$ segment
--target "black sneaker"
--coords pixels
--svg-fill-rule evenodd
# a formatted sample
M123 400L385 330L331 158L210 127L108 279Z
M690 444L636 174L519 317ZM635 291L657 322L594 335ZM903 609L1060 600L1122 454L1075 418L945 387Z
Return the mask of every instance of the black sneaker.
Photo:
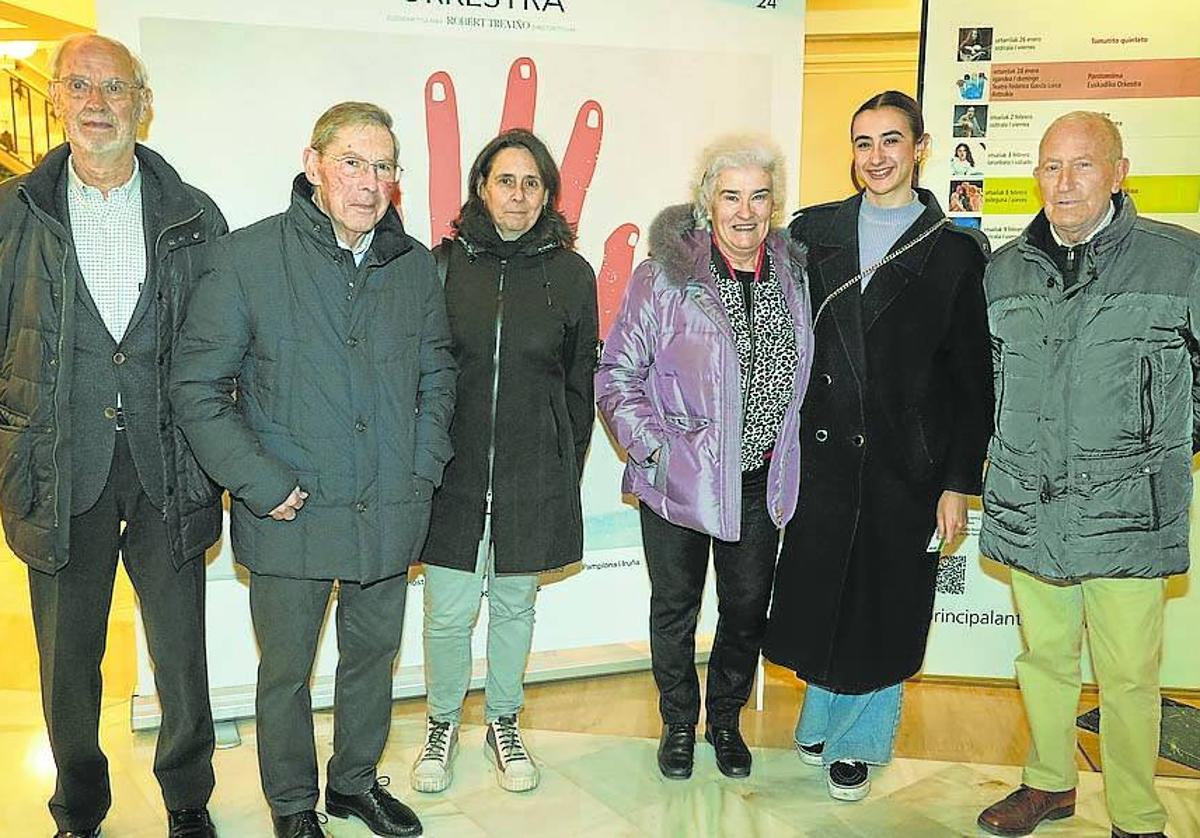
M864 762L855 760L837 760L829 765L827 775L829 793L835 799L845 801L857 801L866 797L870 790L870 784L868 768Z
M820 742L810 745L805 745L795 741L795 746L801 760L804 764L812 766L821 766L823 763L822 754L823 756L824 743Z

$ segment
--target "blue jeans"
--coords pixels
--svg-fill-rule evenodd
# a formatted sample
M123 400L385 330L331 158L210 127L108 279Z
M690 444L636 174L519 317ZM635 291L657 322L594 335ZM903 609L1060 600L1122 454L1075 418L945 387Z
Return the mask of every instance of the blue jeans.
M837 760L855 760L878 765L890 762L900 716L902 683L864 694L840 694L809 684L806 689L804 703L794 734L795 742L806 746L824 742L822 758L826 766Z

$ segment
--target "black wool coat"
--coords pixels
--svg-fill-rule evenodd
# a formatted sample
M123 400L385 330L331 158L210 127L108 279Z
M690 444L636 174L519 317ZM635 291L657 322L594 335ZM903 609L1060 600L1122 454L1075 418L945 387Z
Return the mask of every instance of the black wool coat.
M496 573L535 573L580 561L583 535L579 480L594 421L594 384L598 323L595 276L587 261L568 248L562 216L547 214L514 245L500 241L489 219L467 217L456 238L443 240L434 255L445 268L445 291L455 358L459 367L455 410L450 432L454 455L433 501L430 530L421 558L426 564L473 571L483 530L490 488ZM489 451L494 447L494 470L489 488ZM497 350L499 359L498 377L493 376Z
M854 286L830 301L816 326L813 374L801 415L802 461L799 507L784 536L764 652L766 658L795 670L801 678L837 692L863 693L898 683L921 668L933 603L938 558L925 551L936 525L936 504L944 489L978 495L987 442L992 428L992 367L982 279L988 245L981 233L946 224L875 272L864 293ZM832 292L860 272L857 225L861 196L804 210L792 223L790 233L809 248L809 284L814 313ZM926 209L891 249L896 252L945 217L931 192L918 191Z

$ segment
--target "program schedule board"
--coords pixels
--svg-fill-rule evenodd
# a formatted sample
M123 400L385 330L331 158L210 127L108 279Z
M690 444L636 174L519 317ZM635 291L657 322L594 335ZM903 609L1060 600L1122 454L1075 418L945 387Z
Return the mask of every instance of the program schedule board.
M922 34L921 101L932 148L921 177L957 224L982 228L996 249L1020 233L1041 208L1034 174L1040 137L1053 118L1076 109L1106 113L1120 128L1132 170L1125 184L1142 214L1200 231L1200 4L1168 0L1147 0L1134 6L1112 0L1070 0L1051 4L1036 0L927 0ZM1012 678L1014 656L1020 649L1019 623L1013 608L1008 570L978 554L978 514L972 513L969 536L942 560L925 673ZM1200 623L1200 589L1194 573L1171 579L1167 587L1166 633L1162 673L1164 686L1200 688L1200 661L1193 641ZM1193 504L1192 544L1200 545L1196 508Z
M975 0L969 3L928 0L923 31L922 101L927 127L935 142L923 176L951 216L960 224L982 227L996 248L1019 233L1039 210L1040 202L1032 174L1041 133L1057 115L1082 109L1104 112L1120 127L1132 168L1126 184L1141 213L1200 230L1200 4L1166 0L1147 0L1135 7L1113 0L1073 0L1055 4L1030 0Z

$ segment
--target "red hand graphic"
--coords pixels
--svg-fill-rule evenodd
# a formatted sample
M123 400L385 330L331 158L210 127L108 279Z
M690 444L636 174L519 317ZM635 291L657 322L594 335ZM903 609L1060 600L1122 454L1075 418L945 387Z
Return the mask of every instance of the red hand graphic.
M606 336L619 310L627 284L633 269L634 250L640 236L639 228L630 222L620 226L610 234L605 243L603 261L597 276L597 288L599 319L599 333L602 339Z
M451 222L456 218L462 203L461 195L462 183L459 125L456 96L452 80L447 73L440 71L429 76L425 88L426 122L429 159L429 198L431 229L430 245L433 246L453 233Z
M426 126L429 157L429 201L432 245L453 233L451 222L458 214L462 201L462 159L457 102L452 77L443 70L430 75L425 87ZM578 225L597 164L603 135L603 110L597 102L588 99L580 108L561 165L562 187L557 205L573 228ZM633 267L634 250L640 237L639 227L626 222L611 233L605 243L603 259L597 278L601 338L605 337L621 301ZM533 130L538 82L536 66L531 58L520 57L509 68L500 131L516 127Z
M589 100L582 105L577 115L571 137L564 155L561 170L563 187L559 202L559 208L573 228L577 228L585 196L597 164L603 131L603 113L599 104Z
M510 67L500 128L500 133L513 128L521 128L529 131L533 130L537 90L537 79L536 66L530 58L518 58Z

